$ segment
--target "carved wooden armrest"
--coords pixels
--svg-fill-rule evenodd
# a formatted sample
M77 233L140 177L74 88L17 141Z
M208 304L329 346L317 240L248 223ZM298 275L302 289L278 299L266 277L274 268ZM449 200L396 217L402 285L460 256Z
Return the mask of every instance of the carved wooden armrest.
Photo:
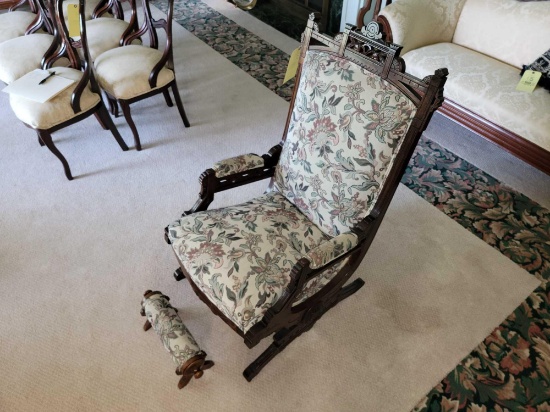
M231 158L225 159L214 164L213 169L217 178L220 178L237 173L241 173L256 168L263 167L265 163L264 158L255 154L251 153L248 154L237 156Z
M229 174L229 169L233 167L228 164L238 157L216 163L213 168L207 169L200 177L201 190L199 194L199 198L191 210L184 213L185 215L199 211L205 211L214 198L215 193L265 179L273 176L283 147L279 144L270 149L268 153L261 156L251 155L244 156L254 156L262 160L262 164L255 167L246 168L242 170L237 169ZM250 166L253 164L246 161L243 161ZM255 157L253 162L260 162ZM220 165L218 171L213 169ZM249 157L251 163L253 158Z

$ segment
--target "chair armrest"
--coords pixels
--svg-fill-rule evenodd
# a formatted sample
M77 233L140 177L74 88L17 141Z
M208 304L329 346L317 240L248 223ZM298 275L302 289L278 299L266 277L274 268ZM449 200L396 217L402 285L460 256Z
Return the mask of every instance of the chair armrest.
M305 257L310 261L310 269L316 269L325 266L352 250L359 242L359 237L354 233L349 232L338 235L308 252Z
M212 168L206 170L200 177L201 190L199 194L199 198L190 210L184 212L184 215L206 210L214 198L215 193L234 188L247 184L268 178L273 177L282 149L282 145L278 144L270 149L268 153L261 156L251 154L242 156L239 156L216 163L214 169L218 166L217 171Z
M260 167L263 167L265 163L264 158L255 154L248 154L237 156L231 158L225 159L214 164L213 169L217 178L225 177L232 174L245 172L246 171Z
M401 54L405 54L408 51L432 44L444 42L451 42L465 0L448 1L444 0L399 0L381 9L379 16L384 18L389 24L392 36L391 41L396 44L403 46Z

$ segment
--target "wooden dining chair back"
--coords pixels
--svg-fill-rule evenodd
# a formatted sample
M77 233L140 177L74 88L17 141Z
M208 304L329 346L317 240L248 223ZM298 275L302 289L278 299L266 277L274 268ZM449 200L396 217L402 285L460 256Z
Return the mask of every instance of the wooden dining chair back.
M191 209L165 229L165 238L171 246L181 266L175 273L177 281L186 278L201 300L243 338L248 347L253 347L266 337L273 336L273 342L244 372L245 379L250 380L293 340L311 328L324 313L359 290L365 282L360 278L348 282L370 247L415 148L433 113L442 103L447 70L440 69L422 81L404 72L405 64L399 56L401 47L378 40L376 30L360 32L348 24L344 33L332 38L319 32L312 15L303 34L295 89L290 106L282 142L263 155L247 154L220 161L201 175L199 199ZM266 178L272 179L268 191L264 194L244 203L215 210L207 210L216 193Z
M122 150L128 150L127 146L119 134L100 97L100 91L94 76L87 43L85 8L84 0L79 0L80 38L76 41L70 37L64 15L63 0L55 0L55 4L48 4L50 15L54 17L54 41L46 53L42 62L42 69L48 70L50 74L73 80L73 84L45 102L41 103L13 94L10 95L10 104L15 114L23 123L37 132L40 145L45 146L59 159L63 166L67 179L72 180L73 178L68 162L55 146L52 139L51 133L78 122L94 114L102 127L110 130ZM67 59L69 67L53 67L56 62L61 59ZM76 43L82 48L83 60L79 55L75 47Z
M124 11L119 0L105 0L97 6L92 16L92 19L87 22L88 42L90 54L93 62L99 55L109 50L122 46L124 39L139 30L136 6L135 0L128 0L130 15L129 20L125 22L124 15ZM133 41L138 44L142 41L138 38Z
M173 44L172 27L174 0L168 0L166 18L155 19L152 14L148 0L142 0L143 21L139 30L132 33L127 33L122 42L123 46L121 49L107 51L96 58L95 66L99 84L105 93L109 102L112 113L117 117L119 104L127 122L133 134L137 151L141 149L141 143L137 129L131 115L130 104L153 96L162 93L168 106L173 106L169 91L171 89L180 115L186 128L190 126L181 99L176 81L173 54ZM160 45L157 30L164 30L166 39L163 50L159 49ZM139 45L133 44L136 39L148 39L148 45Z
M37 8L35 0L20 0L9 8L7 13L0 14L0 44L4 42L24 35L27 33L32 33L37 20L39 17L37 14ZM31 10L18 10L21 8L28 8Z
M0 43L0 81L6 84L9 84L26 74L41 67L41 62L46 52L54 41L53 30L53 24L43 0L32 0L35 5L36 17L33 23L24 35Z

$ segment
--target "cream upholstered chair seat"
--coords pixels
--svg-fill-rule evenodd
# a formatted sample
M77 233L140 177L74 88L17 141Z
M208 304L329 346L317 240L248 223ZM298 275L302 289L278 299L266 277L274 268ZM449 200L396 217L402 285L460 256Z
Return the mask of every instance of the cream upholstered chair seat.
M78 82L82 77L83 73L75 69L62 67L55 67L56 75L75 80L75 83L50 100L44 103L40 103L21 97L11 94L10 97L10 104L15 114L22 122L36 129L50 129L78 115L79 113L75 114L70 103L72 94ZM81 113L86 111L94 107L100 102L100 98L99 94L94 93L87 87L83 92L80 99Z
M36 17L35 13L23 11L14 11L0 15L0 43L24 35L27 29Z
M153 90L149 84L149 76L154 67L160 60L163 53L156 49L138 45L130 45L110 50L97 57L95 61L96 73L97 79L102 89L118 99L123 99L128 100ZM174 72L167 68L163 68L159 74L157 82L157 89L163 87L174 79Z
M19 37L0 43L0 81L9 84L14 81L33 70L41 67L41 62L42 58L52 43L53 39L53 35L42 33L37 33Z
M128 22L118 19L106 17L101 17L87 21L87 26L88 46L92 60L95 60L98 56L107 51L119 47L120 38L128 27Z

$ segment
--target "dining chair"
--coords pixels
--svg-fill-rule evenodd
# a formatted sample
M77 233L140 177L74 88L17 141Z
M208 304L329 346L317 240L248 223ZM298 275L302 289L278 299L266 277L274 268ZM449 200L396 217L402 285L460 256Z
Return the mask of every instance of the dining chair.
M36 10L36 6L34 0L21 0L9 8L7 13L0 14L0 44L11 39L22 36L31 29L37 17ZM17 10L18 8L26 6L30 7L30 11L22 10Z
M0 43L0 81L9 84L26 74L41 67L41 62L45 54L53 43L54 39L53 32L53 23L46 6L42 0L33 0L36 8L36 17L31 27L26 34Z
M129 21L124 21L124 13L119 0L108 0L93 12L92 19L87 22L88 44L90 55L93 61L100 55L109 50L122 46L124 38L129 36L139 29L137 15L135 0L127 0L130 6L130 16ZM138 38L135 42L139 42Z
M50 13L55 18L54 33L55 41L47 52L42 64L42 68L51 72L55 72L55 75L74 80L74 84L43 104L14 94L10 94L10 104L15 114L24 124L37 132L40 145L45 146L59 159L63 166L66 178L72 181L73 177L68 162L54 144L51 134L56 131L78 122L94 114L100 124L105 130L109 129L119 145L125 151L129 149L117 130L100 97L100 91L94 76L87 44L86 24L84 0L79 0L80 34L79 46L82 47L84 59L81 59L75 47L75 43L70 39L63 14L63 0L55 0L55 7L50 3ZM69 67L52 67L61 57L69 60Z
M133 133L136 149L140 151L142 147L137 129L131 115L130 104L153 96L162 93L168 106L173 106L169 91L171 89L180 115L186 128L190 126L179 93L176 81L173 57L172 23L174 0L168 0L168 6L166 19L155 20L152 15L149 4L149 0L142 0L142 7L144 15L142 25L138 31L126 36L123 41L123 47L110 50L98 56L94 62L98 82L106 96L113 114L118 117L118 105L120 105L125 118ZM159 43L157 30L164 30L166 37L166 43L163 51L159 51ZM133 41L148 34L149 45L134 45Z
M422 133L436 110L443 102L443 88L448 73L446 69L437 69L433 75L420 79L406 73L400 46L379 40L379 26L361 32L348 24L344 32L334 38L321 34L312 13L302 38L296 84L289 110L282 142L263 155L247 154L220 161L201 174L199 198L191 209L165 229L165 239L171 246L180 266L175 273L176 280L186 279L199 298L252 348L266 337L273 336L273 342L243 373L249 382L279 353L301 334L308 331L329 310L358 291L366 283L361 277L349 282L370 247ZM241 204L207 211L216 193L261 180L271 178L266 193Z

